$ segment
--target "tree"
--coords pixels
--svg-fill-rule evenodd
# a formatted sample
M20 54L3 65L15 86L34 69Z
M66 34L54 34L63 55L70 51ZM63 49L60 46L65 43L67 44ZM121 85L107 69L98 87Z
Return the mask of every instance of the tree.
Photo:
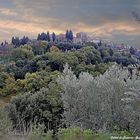
M72 126L81 126L84 128L99 130L108 130L113 131L114 129L123 130L127 130L133 132L135 127L131 128L131 126L135 126L138 119L136 119L136 115L132 115L132 111L133 109L131 104L127 104L130 102L124 103L125 93L132 87L137 87L140 80L140 79L135 83L133 83L136 79L135 75L133 80L132 82L128 76L128 71L124 69L117 65L114 65L107 71L104 74L94 78L89 74L87 73L81 73L78 79L68 67L68 65L66 65L64 71L63 70L63 75L58 78L58 83L62 85L64 92L62 92L62 98L64 105L64 117L66 118L66 122L65 123ZM134 112L138 114L138 111ZM130 100L125 100L128 101Z
M139 86L140 78L139 76L133 74L131 78L131 80L129 80L127 84L128 84L128 88L126 92L125 91L125 96L122 100L127 108L125 108L125 116L124 116L126 120L126 121L128 124L128 129L135 134L139 134L140 132L140 120L139 122L140 114L140 90Z
M17 89L16 88L16 82L14 77L12 76L14 75L11 75L5 72L1 72L0 75L0 96L5 96L15 94Z
M15 47L19 47L20 43L19 37L12 37L12 43Z
M20 48L24 49L30 52L32 52L32 47L30 45L24 44L26 45L21 45Z
M130 50L130 54L135 55L136 51L137 50L132 47L130 47L129 52Z
M61 51L57 48L59 47L53 46L50 48L50 52L59 52Z
M22 60L29 59L33 58L33 54L32 51L29 51L23 48L15 48L14 50L13 48L12 55L12 59L15 61Z
M47 53L45 54L49 61L49 66L50 64L51 71L56 71L54 70L62 71L64 62L63 55L61 53L55 52L51 52L53 53Z
M0 112L0 135L2 136L7 135L9 131L12 127L11 125L11 121L4 109L1 109Z
M114 52L113 53L113 49L109 48L109 55L112 56L113 56Z
M50 35L48 31L47 34L47 41L50 42L51 38L50 40Z
M68 29L66 32L66 37L67 41L73 41L73 34L72 30L69 31Z
M81 49L80 48L80 53L84 55L82 56L85 58L83 58L86 64L94 64L95 66L96 62L101 62L101 57L99 51L95 49L95 48L91 46L86 46L88 47L85 47Z
M104 46L100 46L99 52L100 52L102 58L105 58L110 56L110 53L112 53L112 51L108 48ZM111 54L112 55L112 54Z
M24 36L20 41L20 45L24 45L28 43L27 42L29 41L29 38Z
M98 44L99 47L102 46L102 40L100 40L100 42Z
M15 38L13 36L12 39L11 43L14 45L15 43Z
M62 102L60 98L59 87L55 85L51 85L51 86L50 90L46 88L39 89L41 90L37 92L31 92L25 93L22 95L20 95L12 99L11 103L6 107L6 111L7 111L9 116L12 121L13 128L19 132L23 131L23 129L28 131L29 130L30 130L32 124L36 124L37 126L40 124L44 124L45 126L45 130L43 131L47 132L49 130L53 130L55 134L61 122L62 116L63 111Z
M66 34L66 38L68 42L69 40L69 31L67 29Z
M38 34L37 40L40 40L40 36L42 35Z
M49 72L51 73L45 71L45 70L42 71L34 73L28 73L25 75L25 79L21 80L18 80L17 83L18 92L21 93L28 92L32 91L30 92L35 92L40 90L40 89L44 87L45 88L47 88L49 84L49 83L53 82L51 83L55 82L55 80L60 73L57 71L53 72Z
M48 46L48 42L46 41L41 41L39 45L40 47L41 54L45 54Z
M72 41L73 41L73 33L70 29L69 34L69 40Z
M1 46L4 46L4 43L2 41Z
M56 40L56 36L54 32L52 34L52 41L54 42Z
M47 41L48 40L47 35L47 34L43 32L44 33L38 34L37 40Z

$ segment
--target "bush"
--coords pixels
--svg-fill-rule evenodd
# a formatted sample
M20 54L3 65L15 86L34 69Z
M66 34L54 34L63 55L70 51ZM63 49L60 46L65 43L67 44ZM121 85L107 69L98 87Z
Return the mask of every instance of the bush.
M58 82L63 86L64 91L62 94L62 98L64 105L64 110L65 123L69 126L77 126L82 127L86 129L99 130L108 130L112 132L117 129L119 131L127 130L128 131L135 132L139 135L140 130L139 128L140 124L138 120L140 116L139 113L140 112L139 107L140 98L139 93L139 89L140 77L134 75L131 79L128 71L117 65L114 65L102 75L98 76L94 78L93 76L88 73L81 73L78 79L67 65L62 75L58 78Z
M60 129L58 135L58 139L63 140L81 140L79 139L88 140L93 140L93 136L94 138L92 131L90 130L83 130L79 128L68 128L66 129Z
M10 119L7 114L4 110L0 110L0 136L2 136L6 134L8 134L9 131L11 127L11 123Z
M13 129L17 130L20 134L25 128L25 131L30 131L31 125L32 124L36 124L38 127L38 125L43 123L45 126L44 132L45 131L46 132L49 130L53 130L55 134L61 122L62 116L63 111L62 102L60 98L60 94L57 88L55 88L51 89L51 93L48 89L44 88L43 88L39 91L34 93L26 93L22 95L20 95L12 99L11 103L6 107L6 109L10 118L12 121L13 125Z

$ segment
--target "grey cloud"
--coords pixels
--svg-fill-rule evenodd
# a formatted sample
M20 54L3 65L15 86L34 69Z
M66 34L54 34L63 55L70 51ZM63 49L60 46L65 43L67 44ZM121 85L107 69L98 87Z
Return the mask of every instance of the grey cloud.
M13 0L13 1L16 6L16 11L20 14L20 18L26 14L32 12L33 15L46 18L47 17L55 18L56 19L61 21L62 22L69 22L74 23L81 22L92 25L98 25L106 23L111 21L115 22L120 21L125 21L129 22L133 19L131 13L132 11L137 10L136 6L140 5L140 1L138 0L104 0L106 1L100 0Z
M126 23L133 27L136 26L140 26L140 25L136 23L132 16L132 11L136 11L140 14L139 8L140 10L140 0L1 0L0 8L8 8L14 10L12 11L18 14L15 16L9 15L4 15L0 14L0 18L6 21L7 20L26 23L35 23L39 25L40 26L46 26L47 24L51 24L51 28L56 28L62 30L64 30L64 28L72 28L76 30L75 28L77 27L78 23L82 23L88 27L99 27L109 23ZM135 38L133 40L138 43L140 41L137 41L140 35L134 36L127 35L127 32L115 31L115 28L112 32L112 36L109 38L115 40L120 40L122 39L127 40L131 40L131 38ZM24 34L19 32L18 32L20 34Z

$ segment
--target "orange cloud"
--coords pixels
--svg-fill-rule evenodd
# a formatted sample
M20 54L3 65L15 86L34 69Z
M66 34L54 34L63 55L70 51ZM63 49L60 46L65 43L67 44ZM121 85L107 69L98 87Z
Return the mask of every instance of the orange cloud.
M104 24L100 26L88 25L82 23L78 23L74 28L75 30L76 28L79 32L82 28L82 31L94 34L96 36L111 36L114 31L119 31L117 32L123 33L127 35L140 35L140 28L134 24L131 24L123 22L119 22L115 23L114 22L111 22Z
M64 33L66 29L71 29L75 32L83 31L93 35L95 37L100 37L104 36L107 37L111 37L114 33L116 31L122 33L126 35L140 35L140 28L134 24L124 23L126 22L120 22L114 23L112 22L106 23L100 26L90 25L89 25L82 23L78 23L73 25L72 23L67 23L61 22L58 20L51 18L45 18L32 16L32 14L27 14L22 17L24 19L26 19L26 21L20 21L4 20L0 20L0 31L4 33L3 34L7 35L5 37L6 40L7 38L9 39L13 36L19 36L28 35L31 37L35 37L38 33L43 32L47 32L48 30L51 32L55 31L57 33ZM8 16L8 12L3 12L6 13ZM1 40L4 38L2 37L0 40Z

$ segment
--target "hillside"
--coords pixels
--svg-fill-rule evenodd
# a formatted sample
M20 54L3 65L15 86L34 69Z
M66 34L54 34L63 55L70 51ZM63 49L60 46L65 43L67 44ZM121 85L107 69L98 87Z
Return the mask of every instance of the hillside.
M139 51L136 49L122 45L112 44L102 41L95 42L91 41L79 43L74 42L72 38L63 41L52 39L46 40L39 35L38 39L32 40L26 37L19 39L12 38L12 44L2 44L0 48L0 64L0 91L1 121L5 121L5 125L1 124L1 128L0 132L3 134L7 133L8 128L10 127L10 133L14 133L22 136L31 135L35 136L36 130L38 134L37 136L46 137L50 134L55 137L68 139L68 137L79 137L78 139L86 137L89 139L96 137L100 139L108 139L114 134L125 136L133 136L139 134L139 103L139 84L140 80L139 73ZM131 113L133 110L133 116Z

